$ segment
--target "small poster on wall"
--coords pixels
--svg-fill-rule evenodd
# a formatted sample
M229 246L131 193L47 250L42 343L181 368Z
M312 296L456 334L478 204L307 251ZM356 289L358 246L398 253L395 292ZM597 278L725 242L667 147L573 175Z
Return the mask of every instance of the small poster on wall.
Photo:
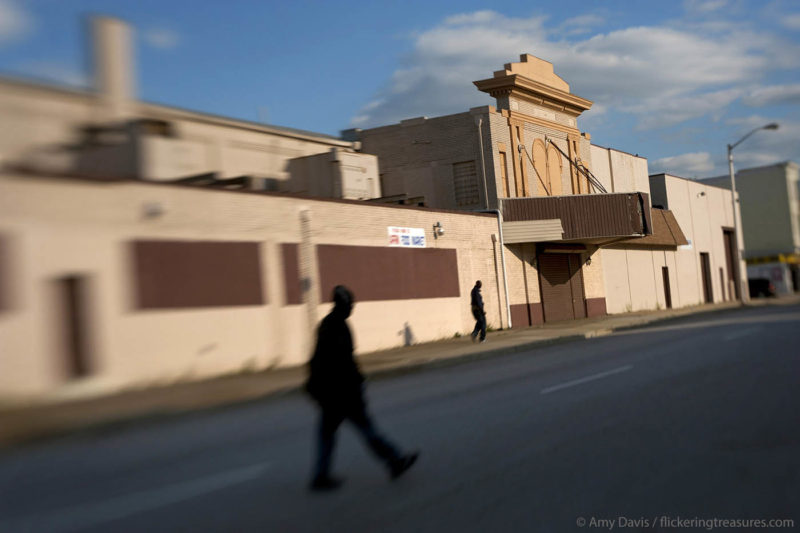
M426 247L426 240L424 228L388 227L389 247L413 247L422 248Z

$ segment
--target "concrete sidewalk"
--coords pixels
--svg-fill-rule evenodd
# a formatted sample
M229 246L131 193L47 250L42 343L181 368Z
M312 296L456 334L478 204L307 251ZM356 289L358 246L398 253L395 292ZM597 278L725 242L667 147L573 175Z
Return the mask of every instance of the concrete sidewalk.
M302 366L258 372L237 374L203 381L180 383L162 387L126 391L104 396L78 399L55 396L45 402L0 407L0 447L73 431L104 427L143 419L177 415L199 410L225 406L298 390L304 382L307 370ZM474 344L468 336L360 355L358 359L363 372L370 378L452 364L462 361L525 351L559 342L607 335L617 330L632 328L689 315L730 310L743 307L737 302L676 309L631 313L488 333L486 343ZM790 297L768 300L755 300L745 306L788 305L800 303L800 294Z

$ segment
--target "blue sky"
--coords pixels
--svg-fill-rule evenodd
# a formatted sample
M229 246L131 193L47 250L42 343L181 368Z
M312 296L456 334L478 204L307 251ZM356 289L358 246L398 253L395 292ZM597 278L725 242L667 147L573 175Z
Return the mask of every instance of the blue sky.
M575 1L486 3L463 0L383 2L311 2L144 0L0 0L0 74L40 78L73 85L89 84L87 16L94 13L122 17L135 28L138 93L141 99L207 112L331 134L350 127L373 127L421 115L439 116L494 102L489 96L477 91L471 82L483 78L527 52L550 61L576 94L595 102L593 108L579 119L579 128L592 134L592 142L648 157L650 172L666 171L692 178L726 173L725 148L751 129L773 121L780 123L780 130L759 132L735 150L737 167L744 168L791 159L800 162L800 1L693 0L670 2Z

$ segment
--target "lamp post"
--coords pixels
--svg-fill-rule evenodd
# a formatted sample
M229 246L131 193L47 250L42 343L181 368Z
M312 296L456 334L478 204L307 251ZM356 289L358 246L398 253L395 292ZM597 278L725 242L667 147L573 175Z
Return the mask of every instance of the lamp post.
M762 130L777 130L780 126L776 123L771 123L752 130L735 143L727 145L727 151L732 197L732 210L734 222L734 230L733 241L735 252L735 261L734 270L735 282L739 289L740 298L742 302L749 300L747 288L742 282L742 277L739 271L741 267L741 252L739 242L739 227L737 211L735 176L733 161L733 149L756 132Z

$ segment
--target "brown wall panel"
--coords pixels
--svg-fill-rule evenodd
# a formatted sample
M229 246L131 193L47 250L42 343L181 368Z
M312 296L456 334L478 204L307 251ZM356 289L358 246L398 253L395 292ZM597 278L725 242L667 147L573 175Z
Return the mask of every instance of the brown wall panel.
M526 304L513 304L510 306L512 325L513 328L521 328L528 327L529 323L528 318L528 312Z
M540 303L533 303L531 304L514 304L510 306L512 323L513 328L527 327L531 325L539 325L544 322L542 304Z
M649 209L641 209L646 197L643 193L613 193L611 194L573 195L549 197L515 198L502 200L502 209L503 217L506 222L533 220L560 219L564 231L563 238L567 240L634 235L650 232Z
M254 242L182 241L138 240L131 243L136 292L136 307L140 309L153 309L261 305L265 304L262 287L260 252L259 244Z
M344 285L352 290L357 301L367 301L447 297L460 297L456 249L417 249L335 245L317 245L322 301L330 301L333 288L337 285Z
M281 247L283 266L285 290L285 301L286 305L296 305L302 303L301 285L299 271L299 254L298 244L294 243L282 243Z
M10 270L9 264L10 260L8 248L9 248L7 240L3 235L0 235L0 312L6 311L10 309Z
M543 308L541 303L528 304L530 309L532 325L539 325L544 323Z
M586 300L587 316L590 318L600 316L604 316L607 314L606 303L606 298L587 298Z

